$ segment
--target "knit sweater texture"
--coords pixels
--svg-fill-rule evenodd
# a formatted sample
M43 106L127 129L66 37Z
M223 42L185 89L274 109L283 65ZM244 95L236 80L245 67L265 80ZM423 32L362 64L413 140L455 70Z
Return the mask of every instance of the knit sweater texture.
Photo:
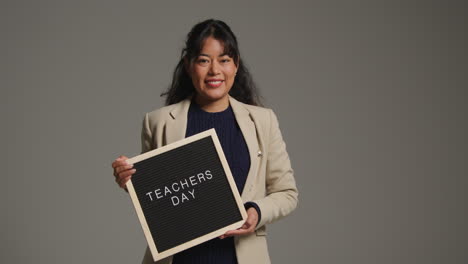
M234 113L231 106L220 112L206 112L197 105L195 101L192 100L188 113L186 137L214 128L216 132L227 160L238 190L242 193L250 167L250 158L248 148L242 133L236 121ZM237 264L237 261L233 236L223 239L216 238L176 254L173 259L173 264L208 264L212 263ZM258 210L257 206L253 206Z

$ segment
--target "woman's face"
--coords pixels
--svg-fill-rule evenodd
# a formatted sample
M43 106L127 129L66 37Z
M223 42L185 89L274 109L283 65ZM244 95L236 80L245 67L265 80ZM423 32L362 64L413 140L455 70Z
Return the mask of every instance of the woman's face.
M208 37L205 41L202 49L198 57L197 56L187 69L197 93L197 98L199 102L210 103L218 101L228 101L228 94L234 83L235 75L237 71L237 67L233 59L226 54L224 54L224 48L223 43L217 40L212 37Z

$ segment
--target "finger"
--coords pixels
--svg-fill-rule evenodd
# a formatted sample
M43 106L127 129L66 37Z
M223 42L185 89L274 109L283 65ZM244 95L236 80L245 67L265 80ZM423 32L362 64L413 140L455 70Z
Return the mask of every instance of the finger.
M120 160L125 160L129 158L123 155L122 155L117 158Z
M133 165L125 165L123 166L119 166L115 168L113 174L115 177L119 177L118 175L123 172L129 170L133 168Z
M125 178L121 178L117 181L119 186L124 189L126 188L126 184L128 181L129 179L130 181L131 176Z
M129 169L131 170L127 170L122 172L118 174L118 178L122 178L120 179L125 178L131 176L136 172L136 169Z
M114 168L118 166L120 165L118 164L124 163L122 164L126 165L125 162L128 158L129 157L123 156L122 155L120 156L112 162L112 167Z
M133 165L131 164L129 165L124 165L116 167L115 170L116 174L118 174L122 172L133 168Z
M246 230L248 233L252 233L254 230L255 226L249 223L246 223L242 226L242 230Z
M245 230L249 231L247 232L249 233L253 233L255 229L255 225L249 225Z
M250 226L256 226L258 222L258 215L257 211L253 208L249 208L248 211L248 216L246 220L246 223Z
M131 176L135 173L131 171L133 170L128 170L130 171L126 171L121 173L117 176L115 178L117 183L120 185L120 182L124 179L131 177Z
M115 168L116 164L115 166L116 162L117 162L121 161L121 157L123 156L119 156L119 157L115 159L112 163L112 167Z
M126 161L128 160L117 160L113 162L112 165L112 166L114 169L120 166L125 166L130 164Z
M250 218L248 217L244 223L239 230L245 230L249 233L252 233L254 231L255 227L254 223L252 222L256 222L256 220L252 218Z
M225 237L229 237L237 235L245 235L250 233L249 230L245 229L239 229L237 230L233 230L227 231L224 235Z
M245 221L244 226L249 226L245 228L247 228L253 225L258 220L254 217L249 217L246 219L246 223Z

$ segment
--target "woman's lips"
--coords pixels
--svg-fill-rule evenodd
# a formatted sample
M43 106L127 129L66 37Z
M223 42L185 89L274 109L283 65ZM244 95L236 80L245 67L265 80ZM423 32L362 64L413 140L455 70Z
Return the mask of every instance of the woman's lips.
M220 86L221 86L221 85L223 82L223 80L209 80L211 81L207 81L205 82L208 87L216 88Z

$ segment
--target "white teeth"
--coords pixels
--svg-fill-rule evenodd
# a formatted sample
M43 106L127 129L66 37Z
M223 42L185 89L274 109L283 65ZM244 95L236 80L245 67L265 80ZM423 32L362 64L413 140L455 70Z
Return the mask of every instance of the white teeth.
M219 84L223 81L208 81L209 84Z

